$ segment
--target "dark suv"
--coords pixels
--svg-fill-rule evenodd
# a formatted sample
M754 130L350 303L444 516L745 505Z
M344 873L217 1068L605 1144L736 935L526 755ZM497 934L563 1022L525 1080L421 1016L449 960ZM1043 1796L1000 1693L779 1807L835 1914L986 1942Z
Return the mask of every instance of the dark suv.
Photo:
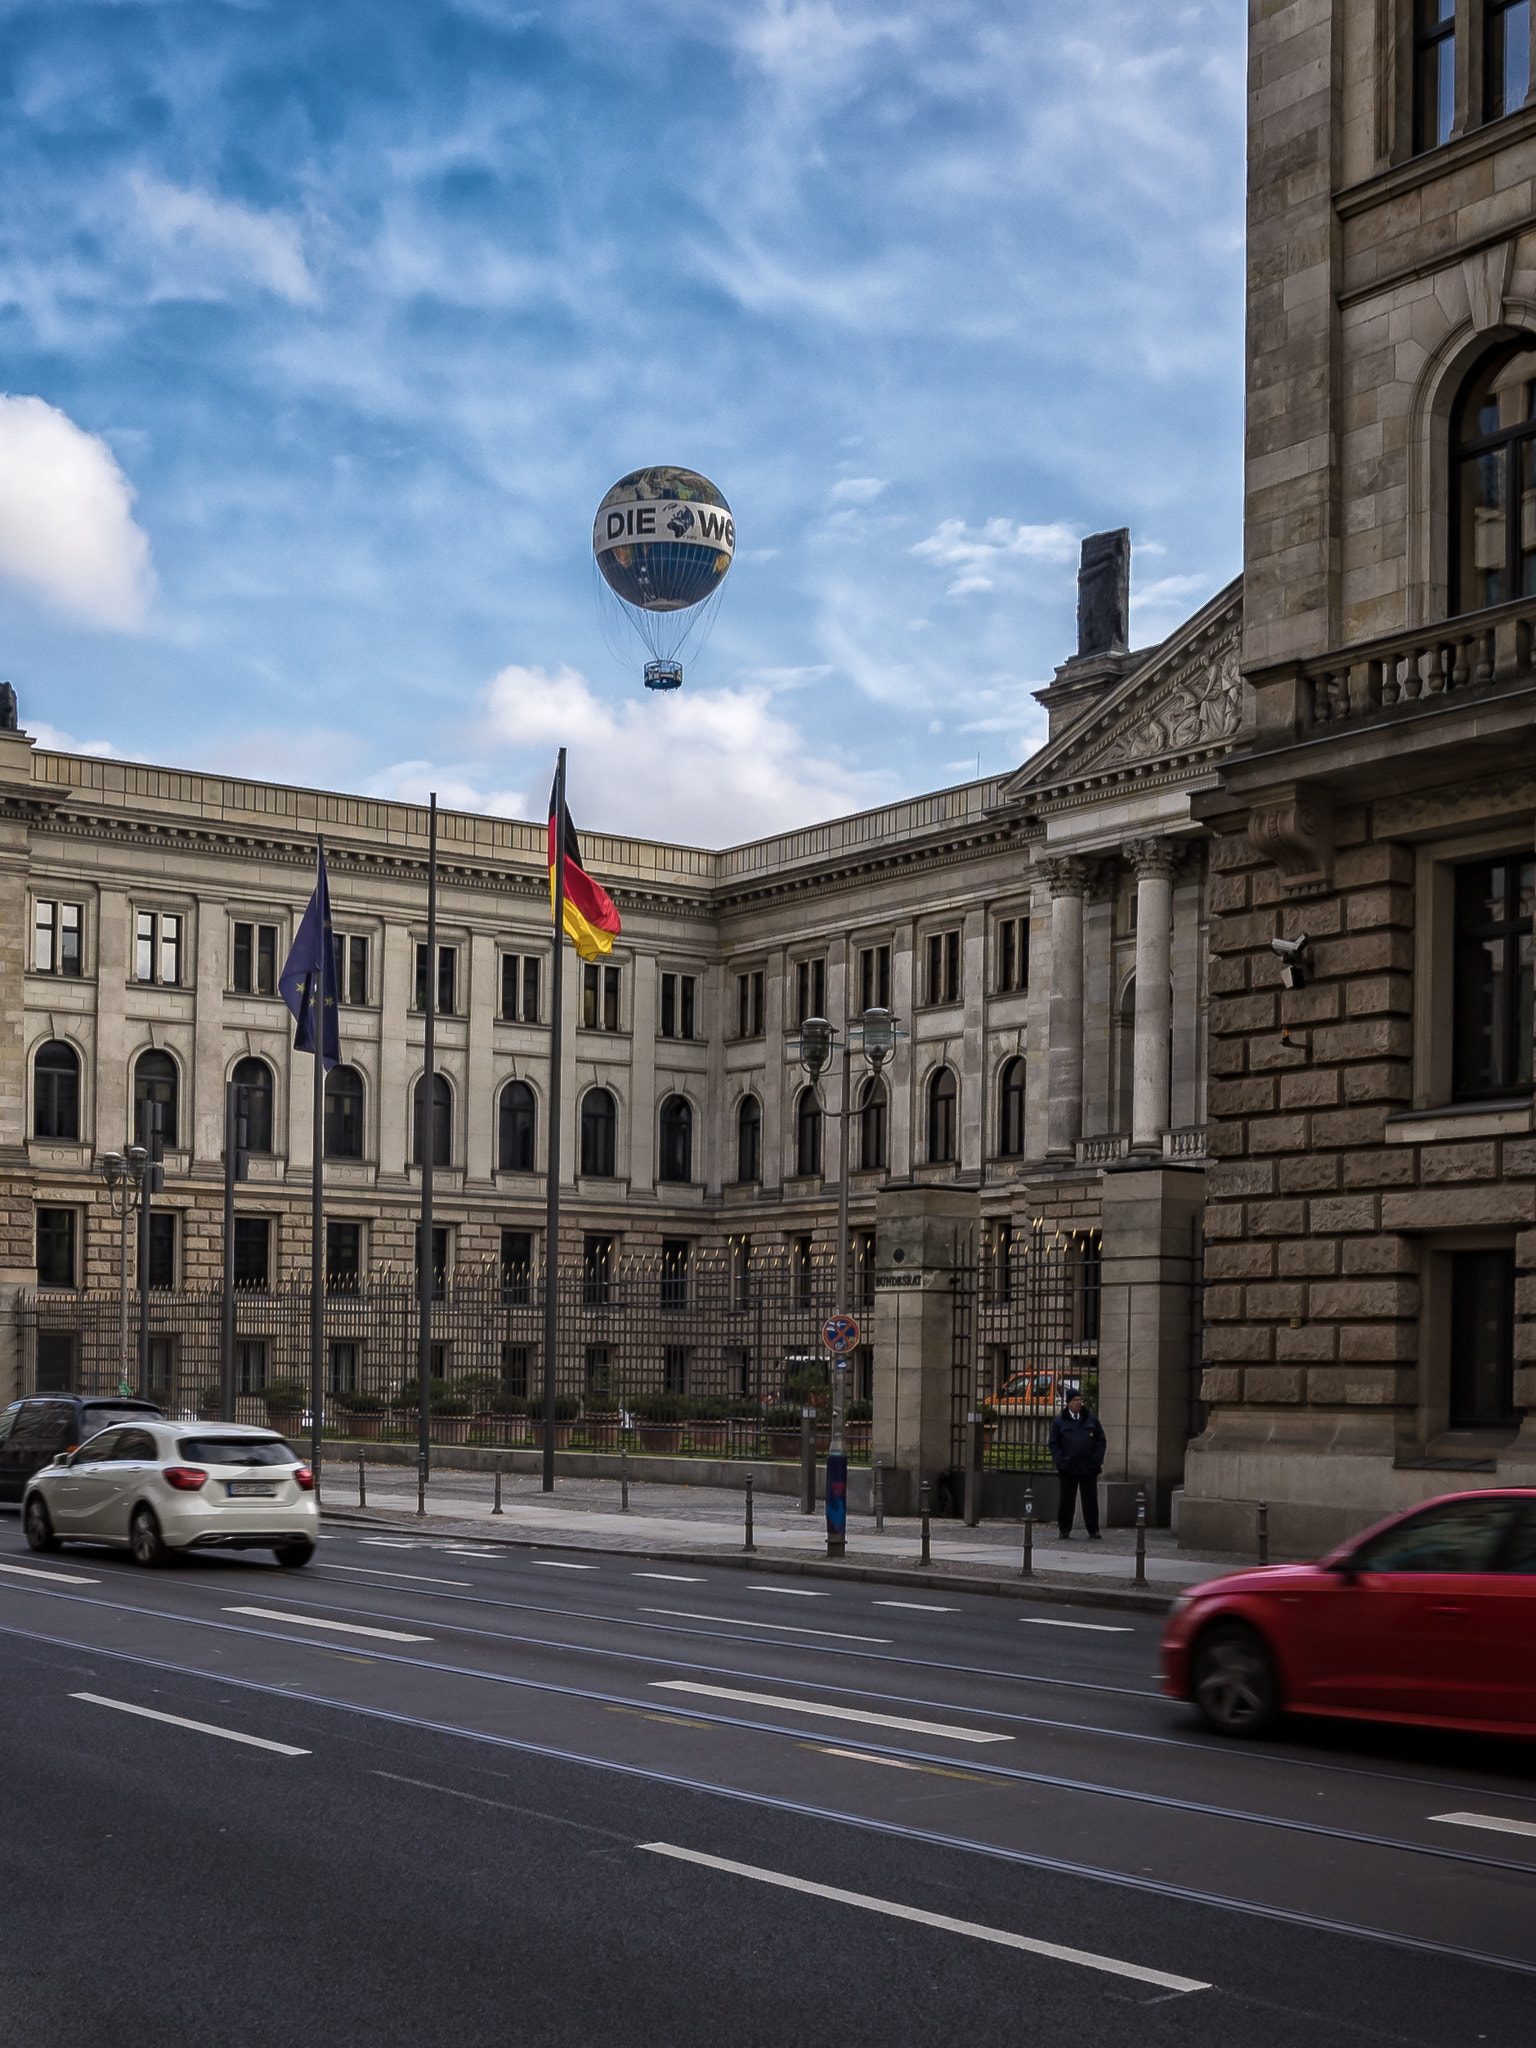
M29 1397L0 1412L0 1502L21 1502L28 1478L63 1452L69 1451L104 1429L145 1415L159 1417L163 1411L152 1402L128 1398L51 1395Z

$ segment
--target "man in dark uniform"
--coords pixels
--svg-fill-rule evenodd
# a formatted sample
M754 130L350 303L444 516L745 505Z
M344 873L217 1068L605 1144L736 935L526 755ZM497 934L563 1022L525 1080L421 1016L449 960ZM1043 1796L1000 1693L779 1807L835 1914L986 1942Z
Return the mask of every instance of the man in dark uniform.
M1063 1541L1071 1538L1077 1497L1081 1496L1084 1522L1090 1539L1100 1540L1097 1479L1106 1455L1106 1437L1097 1416L1087 1409L1080 1390L1074 1390L1050 1430L1049 1449L1059 1480L1058 1534Z

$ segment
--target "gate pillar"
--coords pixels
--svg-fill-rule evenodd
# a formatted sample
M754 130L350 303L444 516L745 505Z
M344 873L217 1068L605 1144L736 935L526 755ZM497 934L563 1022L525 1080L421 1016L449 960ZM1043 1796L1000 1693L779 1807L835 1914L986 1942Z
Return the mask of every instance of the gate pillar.
M979 1193L954 1187L924 1186L880 1192L876 1204L872 1454L884 1461L886 1508L895 1515L916 1513L919 1484L951 1466L955 1283L974 1285L975 1239L980 1217Z
M1204 1207L1204 1169L1149 1168L1104 1174L1102 1185L1102 1274L1098 1408L1108 1441L1104 1479L1146 1486L1151 1520L1166 1525L1172 1489L1182 1483L1186 1448L1191 1434L1191 1396L1198 1364L1193 1355L1192 1289L1195 1282L1195 1225Z

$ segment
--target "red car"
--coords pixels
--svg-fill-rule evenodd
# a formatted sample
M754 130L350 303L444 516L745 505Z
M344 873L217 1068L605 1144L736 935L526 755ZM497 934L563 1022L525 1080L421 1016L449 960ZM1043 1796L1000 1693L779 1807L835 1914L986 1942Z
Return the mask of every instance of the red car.
M1232 1574L1189 1590L1175 1603L1163 1639L1163 1689L1196 1705L1210 1727L1228 1735L1256 1735L1271 1727L1282 1712L1433 1725L1536 1739L1536 1490L1486 1490L1440 1498L1386 1520L1313 1564L1261 1568Z

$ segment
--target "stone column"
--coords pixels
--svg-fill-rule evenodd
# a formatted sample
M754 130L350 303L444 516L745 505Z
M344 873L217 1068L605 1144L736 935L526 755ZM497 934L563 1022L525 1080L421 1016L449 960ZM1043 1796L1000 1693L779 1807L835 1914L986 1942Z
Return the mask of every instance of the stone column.
M883 1459L885 1508L898 1515L916 1513L922 1479L931 1480L954 1463L952 1441L955 1325L955 1258L974 1244L980 1216L979 1192L927 1185L916 1189L882 1189L876 1197L876 1260L873 1326L874 1372L873 1454Z
M1049 1040L1049 1099L1047 1159L1073 1163L1082 1128L1083 1050L1083 903L1088 877L1087 863L1080 859L1069 857L1044 860L1042 867L1052 898Z
M1172 882L1176 856L1168 840L1154 837L1127 841L1122 852L1137 876L1137 921L1132 1147L1133 1153L1161 1157L1163 1132L1169 1125L1170 1093L1169 1035L1171 1023Z

